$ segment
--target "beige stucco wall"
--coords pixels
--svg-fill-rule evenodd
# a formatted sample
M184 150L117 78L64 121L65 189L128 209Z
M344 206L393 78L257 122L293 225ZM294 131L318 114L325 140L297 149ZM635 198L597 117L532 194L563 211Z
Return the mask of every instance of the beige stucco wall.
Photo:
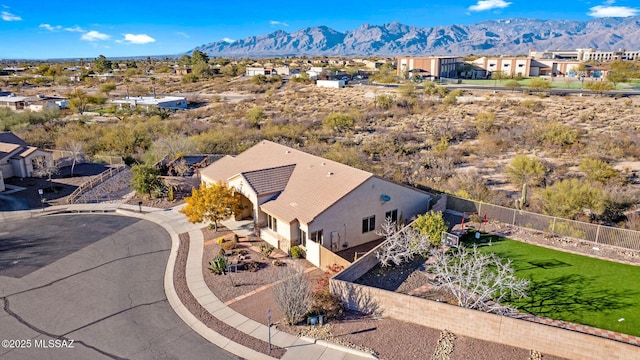
M344 249L343 244L347 243L349 248L380 238L372 231L362 234L362 219L374 215L377 231L384 220L386 212L398 209L398 217L402 216L407 219L427 211L430 196L425 193L384 180L373 176L356 189L340 200L323 213L318 216L308 225L307 234L323 229L324 241L324 246L331 250L332 233L337 246L336 251ZM381 201L381 194L389 195L392 199L385 203Z

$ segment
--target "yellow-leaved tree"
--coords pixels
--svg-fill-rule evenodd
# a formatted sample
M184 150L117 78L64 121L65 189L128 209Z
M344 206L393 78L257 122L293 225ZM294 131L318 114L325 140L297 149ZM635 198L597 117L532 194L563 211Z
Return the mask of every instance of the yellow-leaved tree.
M185 198L186 206L180 211L186 215L191 223L199 223L205 221L213 221L215 231L217 231L218 221L225 219L236 213L240 210L240 194L237 193L225 183L221 182L216 183L208 185L203 183L199 189L193 189L190 197Z

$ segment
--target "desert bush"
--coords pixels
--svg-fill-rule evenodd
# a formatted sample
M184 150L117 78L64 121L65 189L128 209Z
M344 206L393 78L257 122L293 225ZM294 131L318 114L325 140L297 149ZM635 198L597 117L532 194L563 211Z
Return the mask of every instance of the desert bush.
M393 96L388 94L381 94L376 96L375 101L376 106L379 106L383 108L383 109L387 109L391 108L392 104L393 104L394 100Z
M273 292L274 300L282 312L288 324L294 325L302 321L308 312L312 293L309 281L305 275L302 268L288 267L281 267L277 273L277 277L274 281Z
M331 112L322 122L324 128L326 129L335 131L340 133L345 131L352 130L355 125L355 121L353 117L349 115L336 112Z
M303 254L303 252L299 245L298 247L297 245L291 247L290 250L291 257L294 259L297 259L302 258Z
M261 121L265 119L266 118L266 114L264 112L263 108L259 106L254 106L254 107L247 111L245 117L248 119L251 126L256 128L260 126Z
M543 212L549 215L573 219L582 214L587 210L594 214L603 214L609 203L607 195L599 185L590 181L574 178L572 179L563 180L545 188L540 194Z
M589 180L595 181L603 184L617 178L619 175L618 171L610 165L603 161L599 159L591 158L586 158L581 161L579 166L579 170L583 172Z
M226 251L228 251L236 248L237 247L237 243L235 240L232 240L224 242L221 244L221 248Z
M219 244L223 244L225 240L223 240L225 239L221 237L217 239L217 243Z
M508 178L515 186L520 187L525 184L536 186L540 184L544 178L546 170L541 161L536 158L532 158L525 155L518 155L506 166L505 170Z
M474 124L476 128L479 133L486 133L491 131L495 124L496 118L496 114L492 112L482 112L484 113L479 113L476 117Z
M552 122L550 123L545 123L542 127L541 139L545 145L552 146L558 148L563 148L574 144L578 141L579 135L578 131L572 129L567 125L556 122Z
M268 258L275 249L276 248L267 243L262 243L259 248L263 256L267 257Z

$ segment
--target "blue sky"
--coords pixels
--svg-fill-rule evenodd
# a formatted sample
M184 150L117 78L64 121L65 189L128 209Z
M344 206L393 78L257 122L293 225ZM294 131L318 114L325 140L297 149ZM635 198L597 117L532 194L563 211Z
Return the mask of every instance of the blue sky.
M379 25L396 21L406 24L424 27L457 24L468 24L488 20L522 17L544 19L585 20L596 17L640 15L640 0L566 0L562 1L498 0L366 1L356 0L343 3L280 0L275 2L261 1L188 1L136 0L128 2L98 2L70 0L60 2L52 1L36 2L20 0L0 0L0 58L44 59L51 58L94 58L101 54L108 57L123 56L168 55L182 53L202 44L223 39L230 41L280 30L291 32L307 27L325 25L339 31L354 29L364 23Z

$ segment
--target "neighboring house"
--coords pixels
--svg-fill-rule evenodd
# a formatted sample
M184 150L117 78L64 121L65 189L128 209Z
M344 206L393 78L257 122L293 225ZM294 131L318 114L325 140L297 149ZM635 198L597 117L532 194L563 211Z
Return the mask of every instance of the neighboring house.
M573 60L581 62L595 61L600 62L607 62L619 60L626 61L633 61L640 60L640 50L628 51L625 49L620 49L616 51L606 51L596 50L593 48L581 48L583 49L567 50L551 50L541 51L529 50L529 56L535 59L541 60L545 59L562 60Z
M274 68L270 67L247 67L245 71L246 76L252 76L261 75L268 76L277 75L278 73Z
M47 163L53 163L52 153L48 151L43 150L30 146L23 140L11 132L0 132L0 172L4 178L19 177L33 177L34 165L39 158L44 158ZM1 183L0 188L4 190L4 179Z
M318 87L337 88L344 88L345 86L345 81L343 80L317 80L316 84Z
M253 219L254 227L259 230L260 238L287 252L292 245L300 245L305 252L307 259L318 266L323 248L335 251L360 245L381 238L376 232L386 217L403 222L427 211L430 195L410 187L397 184L361 170L268 141L263 141L235 157L226 156L202 170L201 175L203 183L225 182L242 195L243 212L240 217L246 219Z
M140 106L145 108L148 110L152 108L157 108L174 110L179 109L186 109L188 104L185 97L178 97L167 96L163 97L126 97L123 99L113 100L112 102L119 105L121 107L126 104L132 107Z
M0 107L4 108L8 108L12 110L17 111L25 110L27 107L27 97L12 95L4 96L0 97Z

